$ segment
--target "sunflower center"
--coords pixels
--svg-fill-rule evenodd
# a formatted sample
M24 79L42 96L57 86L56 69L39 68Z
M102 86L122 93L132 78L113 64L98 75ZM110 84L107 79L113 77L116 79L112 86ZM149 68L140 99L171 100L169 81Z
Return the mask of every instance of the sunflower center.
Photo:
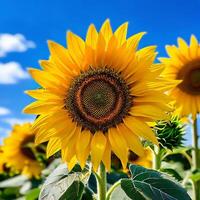
M22 154L32 160L36 160L35 154L33 153L33 149L31 148L35 148L33 146L34 142L34 138L36 138L32 135L31 135L27 137L26 137L22 143L21 144L21 150Z
M196 69L195 69L191 71L190 75L190 79L192 87L196 88L200 88L200 68Z
M68 92L66 100L66 108L70 113L71 117L80 125L84 128L88 129L93 133L98 130L105 132L109 129L107 128L113 127L122 121L125 115L127 115L130 108L132 104L132 98L129 93L129 89L124 80L120 78L120 74L113 71L113 70L106 68L101 69L91 69L83 73L79 76L75 78Z
M186 92L190 94L196 95L200 95L200 60L195 60L186 64L180 71L177 77L178 79L182 79L183 81L179 84L179 88Z

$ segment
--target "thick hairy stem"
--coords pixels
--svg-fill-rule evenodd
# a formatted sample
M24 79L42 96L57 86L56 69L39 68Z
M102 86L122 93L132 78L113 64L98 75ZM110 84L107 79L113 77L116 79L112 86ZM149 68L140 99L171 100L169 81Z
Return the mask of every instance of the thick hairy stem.
M161 165L161 153L159 149L159 147L155 146L154 147L153 162L153 169L157 170L160 169Z
M198 139L198 126L197 115L193 123L192 141L192 145L193 149L192 153L193 169L196 170L199 168L200 168L199 156ZM199 200L200 196L199 198L198 184L195 182L193 182L193 199L195 200Z
M98 173L96 177L97 183L97 192L98 200L106 200L107 184L106 170L104 165L105 164L101 163L99 168Z
M197 117L194 121L193 125L192 140L193 149L192 154L193 166L194 170L195 170L200 167L199 164L198 158L199 154L198 156L199 152L197 151L199 151L198 146L198 134L197 121Z

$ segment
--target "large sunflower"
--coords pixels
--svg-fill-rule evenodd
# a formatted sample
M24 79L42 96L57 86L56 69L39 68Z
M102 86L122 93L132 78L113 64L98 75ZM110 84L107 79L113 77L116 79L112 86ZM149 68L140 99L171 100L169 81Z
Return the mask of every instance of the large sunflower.
M21 172L26 175L30 177L33 176L38 177L42 169L42 168L41 164L37 161L35 152L36 150L34 146L34 142L35 136L34 132L31 129L31 125L30 123L26 123L22 125L15 125L11 133L8 137L4 139L4 142L2 148L3 149L6 166L10 167L15 171Z
M178 48L174 45L170 46L166 46L166 50L170 58L159 58L166 66L164 71L164 75L168 78L172 80L182 80L182 82L175 87L171 92L171 95L176 98L177 105L177 109L178 113L182 116L186 116L192 114L193 118L196 118L196 114L200 112L200 46L195 36L191 35L190 44L189 46L182 38L178 38Z
M138 44L140 40L145 33L143 32L134 35L127 39L126 37L128 24L124 23L113 33L108 19L106 20L98 33L94 25L90 25L85 41L71 32L67 32L67 48L51 41L48 42L50 53L50 59L40 61L43 70L34 69L30 69L29 72L35 80L42 88L26 92L37 100L26 107L24 112L39 115L32 128L37 131L36 139L36 143L41 143L49 140L47 151L47 155L50 156L61 149L63 160L67 162L70 169L78 161L83 168L87 159L90 154L93 165L93 169L96 170L102 160L109 171L111 163L111 151L113 151L120 159L124 168L126 168L129 149L141 157L144 153L141 138L149 140L157 145L157 140L151 129L145 122L166 118L168 110L172 109L167 106L169 98L165 93L166 88L171 88L174 83L169 83L158 76L163 68L158 64L153 64L156 55L155 50L156 46L149 46L137 51Z

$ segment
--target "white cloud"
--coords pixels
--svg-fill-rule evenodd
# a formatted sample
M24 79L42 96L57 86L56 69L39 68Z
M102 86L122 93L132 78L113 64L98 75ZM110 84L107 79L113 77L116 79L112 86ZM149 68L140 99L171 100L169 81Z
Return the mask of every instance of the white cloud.
M16 124L21 124L29 122L33 122L34 118L6 118L2 120L4 122L12 126Z
M4 107L0 107L0 116L3 115L7 115L11 113L12 112L8 109Z
M30 48L35 48L36 46L34 42L32 41L27 40L24 36L25 35L19 34L13 34L3 33L5 34L0 34L0 57L2 57L6 56L7 53L12 52L22 52L26 51Z
M11 130L6 128L0 127L0 144L1 144L5 136L6 137L8 135Z
M29 74L23 69L19 63L12 61L13 62L4 63L0 63L0 84L14 84L19 81L18 80L22 79L26 79L29 78Z

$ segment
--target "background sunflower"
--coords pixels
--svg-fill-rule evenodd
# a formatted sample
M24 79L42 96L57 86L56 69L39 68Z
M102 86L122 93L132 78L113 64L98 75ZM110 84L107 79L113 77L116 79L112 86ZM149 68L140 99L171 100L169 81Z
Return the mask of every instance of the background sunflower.
M1 145L0 148L0 172L1 174L4 170L3 171L4 167L5 161L4 158L4 156Z
M182 80L182 82L175 87L170 93L172 97L176 100L177 106L177 112L182 116L187 116L192 113L193 118L196 118L197 113L199 113L200 109L200 46L196 37L192 34L190 41L190 45L188 45L182 38L178 38L178 48L174 45L166 46L166 50L170 58L160 58L161 62L166 65L163 75L167 78L171 80Z
M6 164L6 166L10 167L15 171L20 172L30 177L34 176L37 177L39 176L43 167L42 166L37 160L36 155L37 151L34 145L35 134L31 129L31 125L30 123L26 123L22 125L16 125L14 126L12 131L8 137L4 139L3 145L2 147L4 154L4 161Z

